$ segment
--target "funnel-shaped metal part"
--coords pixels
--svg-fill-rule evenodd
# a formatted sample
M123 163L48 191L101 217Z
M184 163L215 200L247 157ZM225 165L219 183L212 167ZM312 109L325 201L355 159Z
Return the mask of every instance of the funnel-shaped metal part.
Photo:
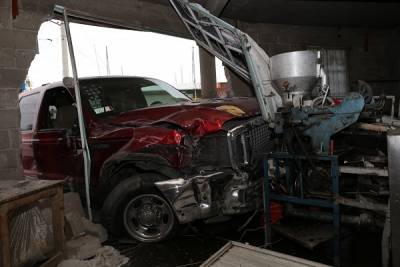
M291 97L288 95L299 95L305 99L309 99L312 91L319 76L319 72L318 51L296 51L294 52L283 53L271 57L271 75L273 83L275 84L280 95L289 102Z

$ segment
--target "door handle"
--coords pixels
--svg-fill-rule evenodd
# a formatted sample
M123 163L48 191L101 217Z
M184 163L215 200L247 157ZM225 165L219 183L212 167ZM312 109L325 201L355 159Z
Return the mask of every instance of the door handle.
M56 144L59 145L61 144L64 139L65 138L57 138L56 140Z
M70 148L72 145L71 138L65 137L63 138L57 138L57 142L56 143L57 145L61 145L65 142L68 148Z

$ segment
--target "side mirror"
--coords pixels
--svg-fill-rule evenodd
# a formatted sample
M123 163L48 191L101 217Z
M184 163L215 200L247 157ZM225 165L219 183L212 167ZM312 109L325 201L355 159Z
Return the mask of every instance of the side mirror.
M62 81L64 86L67 88L74 88L74 79L71 77L64 77Z

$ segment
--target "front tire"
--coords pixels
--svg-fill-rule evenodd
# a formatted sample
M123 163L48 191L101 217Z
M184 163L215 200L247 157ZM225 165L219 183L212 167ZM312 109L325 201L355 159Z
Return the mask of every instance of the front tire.
M175 216L170 206L164 198L158 194L152 193L140 194L130 200L124 208L123 219L125 229L128 234L135 239L144 242L156 242L164 240L172 233L176 223Z
M114 188L105 201L102 210L102 219L105 226L113 235L122 235L122 230L132 238L142 242L158 242L164 240L173 236L179 225L177 221L173 210L167 201L154 186L154 182L166 179L160 174L150 173L135 175L122 181Z

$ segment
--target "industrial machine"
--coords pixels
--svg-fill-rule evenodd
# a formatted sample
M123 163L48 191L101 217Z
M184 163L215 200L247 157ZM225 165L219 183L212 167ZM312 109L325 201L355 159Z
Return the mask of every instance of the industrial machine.
M280 54L270 58L249 36L223 21L213 16L199 5L183 1L170 1L199 45L220 59L240 76L253 85L264 120L270 123L271 128L277 134L282 134L285 139L289 138L286 131L289 127L298 129L301 134L310 138L312 152L326 154L329 149L329 141L331 136L357 121L364 106L364 98L357 93L349 94L335 103L329 96L329 86L325 72L321 64L322 59L320 51L299 51Z
M211 14L199 5L183 0L169 0L198 45L223 61L224 65L253 86L264 120L269 123L270 131L274 133L275 148L271 151L265 151L264 176L264 207L267 243L271 242L271 227L269 209L271 201L278 201L285 205L285 216L293 216L334 223L334 266L340 266L340 224L380 231L384 228L382 239L383 265L389 264L390 250L388 213L389 185L387 167L388 163L386 133L400 124L394 118L394 100L390 119L382 115L385 104L390 97L374 97L370 87L365 82L359 81L354 91L340 95L330 94L330 76L324 64L324 50L293 51L269 57L250 36ZM288 233L290 229L281 229L280 233Z
M308 137L311 146L310 152L318 154L327 154L329 151L329 146L332 135L346 128L357 121L364 106L364 99L359 93L351 93L340 99L337 104L328 96L329 90L326 75L320 63L321 60L319 51L297 51L287 53L279 54L271 58L271 79L282 100L282 105L275 114L274 127L275 133L283 135L283 140L291 153L301 152L306 153L305 147L300 146L301 151L296 150L292 145L293 138L299 135L303 137ZM302 142L299 136L297 141Z

